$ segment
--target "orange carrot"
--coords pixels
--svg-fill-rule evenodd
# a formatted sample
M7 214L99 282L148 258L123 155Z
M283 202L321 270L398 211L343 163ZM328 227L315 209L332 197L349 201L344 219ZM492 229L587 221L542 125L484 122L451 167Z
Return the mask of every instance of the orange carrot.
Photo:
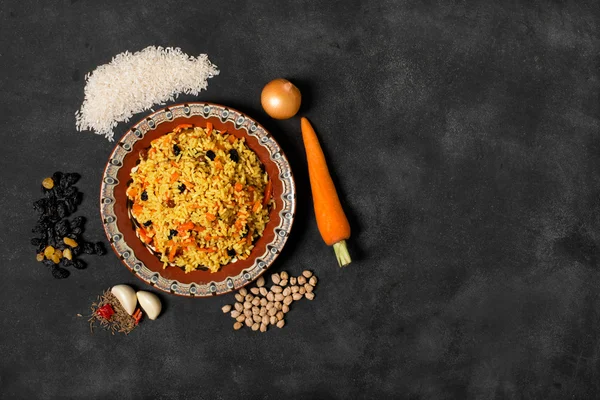
M234 144L236 140L236 137L234 135L230 135L227 139L230 144Z
M174 129L173 132L178 133L182 130L184 129L188 129L193 127L193 125L189 124L179 124L181 125L177 125Z
M126 194L128 198L133 199L137 196L137 190L133 187L129 187L126 192Z
M140 237L140 238L143 242L148 244L148 243L152 242L152 239L149 237L144 229L138 228L138 233Z
M135 216L139 215L143 210L143 206L138 203L134 203L133 207L132 208L132 214Z
M240 191L244 188L243 187L242 183L238 182L237 182L234 187L235 191L239 192Z
M257 213L261 206L261 203L258 201L256 201L253 206L252 211L252 212Z
M180 175L178 172L174 172L171 176L170 181L171 184L175 182L176 182Z
M215 215L210 213L206 213L206 219L210 221L214 221L216 218L216 216Z
M340 267L348 265L351 260L346 244L346 239L349 239L351 231L349 223L343 210L336 190L330 175L324 155L315 132L308 120L304 116L301 120L302 135L306 153L316 221L321 235L326 244L333 247Z
M199 225L195 225L193 229L193 230L197 232L201 232L205 230L206 228L202 226Z
M265 189L263 201L263 206L266 206L268 203L270 199L272 188L272 183L271 179L269 179Z
M206 131L207 135L210 135L212 132L213 128L213 124L211 122L207 122Z
M246 238L246 244L248 245L252 244L253 235L254 231L253 229L250 229Z

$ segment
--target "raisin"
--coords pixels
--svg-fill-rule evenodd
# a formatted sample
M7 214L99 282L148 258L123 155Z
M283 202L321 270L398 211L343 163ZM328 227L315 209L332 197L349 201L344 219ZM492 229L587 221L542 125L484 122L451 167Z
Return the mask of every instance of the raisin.
M78 247L71 248L71 252L73 256L77 256L80 255L83 249L82 250L82 246L76 246Z
M175 207L175 203L174 200L170 199L167 201L167 205L170 209L171 208Z
M81 176L77 173L67 173L62 177L61 182L61 186L63 187L67 187L71 186L77 182L80 178Z
M83 230L81 227L77 227L73 229L72 228L72 232L73 234L78 236L82 234ZM63 235L61 236L65 236L67 235Z
M148 221L147 221L144 223L142 224L146 227L147 227L151 225L152 225L152 221L150 220Z
M186 185L184 184L180 184L178 187L178 189L180 192L181 193L185 191L186 189Z
M48 177L44 179L43 178L42 185L44 188L49 190L53 188L55 184L54 180L52 178Z
M71 228L82 227L85 222L85 218L83 216L74 217L70 224L71 226Z
M143 191L141 195L141 199L142 201L146 201L148 200L148 196L147 191Z
M63 279L67 278L70 274L71 273L67 270L58 266L56 266L52 268L52 274L54 278L59 279Z
M229 156L231 160L237 163L239 160L239 155L236 149L231 149L229 152Z
M208 157L211 161L215 159L216 155L212 150L208 150L206 153L206 157Z
M174 145L173 146L173 152L176 157L180 154L181 150L179 146L176 144Z
M59 265L62 267L68 268L73 267L75 266L75 262L66 258L63 258L60 263Z
M48 206L48 199L42 198L33 203L34 210L39 213L43 213L47 210Z
M95 249L93 244L89 242L84 242L83 245L83 252L86 254L93 254L95 253Z
M49 259L45 259L41 262L46 266L49 267L53 267L55 265L53 261Z
M98 255L102 255L106 254L106 251L102 242L98 242L94 244L94 249L96 254Z
M63 202L62 204L58 204L56 208L57 211L56 212L57 216L61 219L66 217L69 213L67 207Z
M36 250L38 253L43 252L47 245L47 243L45 242L39 242L41 243L37 245Z
M178 233L177 230L171 229L169 233L168 238L170 241L175 235L176 237Z
M72 186L67 188L66 188L63 193L63 195L64 197L69 199L74 198L78 191L77 187Z
M59 183L62 177L63 173L59 171L56 171L52 176L53 181L57 184Z
M228 249L227 252L228 256L231 256L232 257L236 255L236 251L233 249Z
M77 269L85 269L87 266L85 262L81 260L74 260L73 262L73 266Z
M42 243L41 239L37 238L32 238L30 242L32 243L30 244L34 246L38 246Z
M60 237L64 237L65 236L69 233L70 227L69 221L65 219L58 222L55 226L55 231Z

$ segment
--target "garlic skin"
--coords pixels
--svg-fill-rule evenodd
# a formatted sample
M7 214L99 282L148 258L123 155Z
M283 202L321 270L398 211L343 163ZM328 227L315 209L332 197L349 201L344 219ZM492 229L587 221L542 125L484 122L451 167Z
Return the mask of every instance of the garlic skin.
M111 292L117 299L126 312L130 315L134 314L137 304L137 299L135 291L131 287L127 285L121 284L122 285L117 285L112 288Z
M150 320L155 320L160 314L162 309L162 305L160 299L153 293L145 291L137 291L137 298L141 307L144 311Z

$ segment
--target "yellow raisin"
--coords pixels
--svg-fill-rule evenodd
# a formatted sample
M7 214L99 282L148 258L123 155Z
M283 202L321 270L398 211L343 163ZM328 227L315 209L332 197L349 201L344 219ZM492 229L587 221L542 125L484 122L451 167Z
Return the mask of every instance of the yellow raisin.
M72 260L72 252L70 248L66 248L68 249L63 250L62 254L64 258L69 259L67 260Z
M46 258L51 259L51 258L55 251L54 247L50 246L47 246L44 251L44 254Z
M71 247L77 247L78 245L78 243L74 240L70 238L66 237L64 237L63 240L65 244Z
M57 254L53 254L51 260L56 264L58 264L60 261L60 256L59 258Z
M62 251L60 249L56 249L54 253L54 255L58 256L59 258L59 259L63 257Z
M51 189L53 188L55 183L54 182L52 178L48 177L42 181L42 186L47 189Z
M36 255L36 259L39 263L40 262L44 260L44 253L39 253Z

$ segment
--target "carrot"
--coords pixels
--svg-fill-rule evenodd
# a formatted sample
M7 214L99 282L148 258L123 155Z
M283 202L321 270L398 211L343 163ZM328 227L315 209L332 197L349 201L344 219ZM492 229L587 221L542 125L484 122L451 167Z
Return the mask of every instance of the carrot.
M243 188L243 184L239 182L238 181L235 185L234 189L238 192L242 190Z
M246 238L246 244L248 245L252 244L253 235L254 231L253 229L250 229Z
M216 217L215 215L210 213L206 213L206 219L209 221L213 221L217 218Z
M197 232L201 232L205 230L206 228L202 226L199 225L195 225L193 229L193 230Z
M182 235L186 233L188 230L192 230L193 229L195 225L193 222L189 221L189 222L179 225L177 229L178 233Z
M348 265L351 261L345 239L349 239L351 232L349 223L343 210L335 187L330 175L323 152L315 132L309 121L304 116L301 120L301 130L306 153L316 221L321 235L326 244L333 247L340 267Z
M176 182L180 175L178 172L174 172L171 176L170 181L171 184L175 182Z
M252 208L252 212L254 213L258 212L259 208L260 210L261 204L259 201L256 201L253 206Z
M144 229L138 228L138 233L142 241L147 244L153 241L152 240L150 237L149 237Z
M236 140L236 137L234 135L230 134L230 135L227 139L230 144L234 144Z
M212 132L213 128L213 124L211 122L207 122L206 131L207 135L210 135Z
M132 208L132 213L135 216L139 215L143 210L143 206L138 203L134 203L133 207Z
M181 124L179 125L178 125L174 128L173 132L178 133L182 130L185 129L191 128L194 126L190 124Z
M263 201L263 206L266 206L268 203L270 199L272 187L272 183L271 179L269 179L265 189Z
M137 196L137 190L133 187L129 187L126 192L126 194L128 198L133 199Z
M177 250L177 247L176 246L172 246L168 254L168 258L169 262L173 262L174 260L175 255Z

